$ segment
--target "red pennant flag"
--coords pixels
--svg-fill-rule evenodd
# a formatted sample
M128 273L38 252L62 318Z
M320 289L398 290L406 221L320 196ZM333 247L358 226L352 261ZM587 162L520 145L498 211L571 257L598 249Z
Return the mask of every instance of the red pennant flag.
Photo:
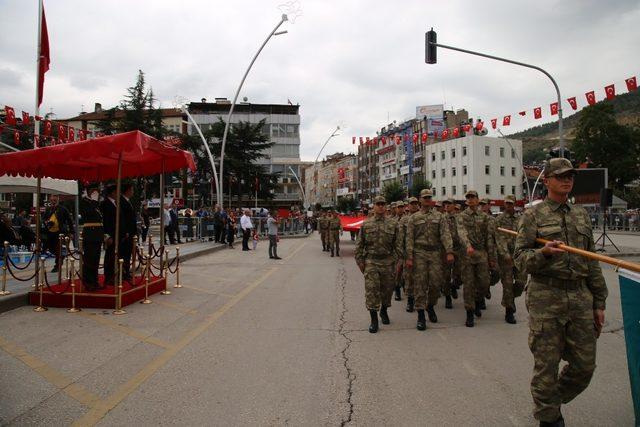
M444 129L442 132L442 138L443 140L447 139L449 135L449 131L448 129Z
M478 132L482 131L482 130L484 127L484 123L482 121L478 121L475 127ZM494 127L495 129L495 126Z
M428 137L427 133L422 133L422 138L421 138L423 143L427 141L427 137Z
M595 96L595 92L594 91L590 91L585 94L587 101L589 105L594 105L596 102Z
M615 88L614 84L612 84L605 87L606 98L609 100L614 99L615 97Z
M505 116L504 115L503 122L503 126L509 126L510 124L510 120L511 116L509 115Z
M534 118L536 119L540 119L542 116L541 107L537 107L535 108L534 109Z
M557 115L558 113L558 102L555 102L550 104L550 109L551 115Z
M636 78L635 76L625 80L625 82L627 86L628 91L631 92L637 90L637 83Z
M30 116L28 112L26 112L22 111L22 124L25 125L29 125L30 121Z
M52 130L52 125L51 121L47 120L44 121L44 126L43 133L45 136L49 136L51 134Z
M39 107L42 103L45 74L49 69L50 61L50 54L48 33L44 8L43 8L41 17L40 40L40 45L38 63L38 94L37 98Z
M454 138L458 138L460 133L460 131L458 127L454 128L453 127L453 131L452 133Z
M75 129L72 127L68 127L68 139L70 142L74 142L75 140Z
M471 126L470 124L466 124L463 126L463 130L466 132L470 132L471 130Z
M492 128L495 129L496 129L497 123L497 118L493 118L495 119L491 119Z
M20 144L20 135L19 131L15 130L14 133L14 142L16 146L19 146Z
M567 100L571 106L573 110L577 110L577 104L576 97L570 97L572 98L568 98Z
M526 111L520 111L518 114L521 116L525 116L526 115Z
M416 134L414 133L412 137L413 144L414 142L415 144L418 140L418 134Z
M5 119L5 123L8 125L16 125L15 111L13 107L5 106L5 113L6 111Z
M62 124L58 124L58 138L61 139L66 139L66 133L63 125Z
M356 138L354 135L352 138L352 144L355 144L356 142ZM82 130L81 133L82 135Z

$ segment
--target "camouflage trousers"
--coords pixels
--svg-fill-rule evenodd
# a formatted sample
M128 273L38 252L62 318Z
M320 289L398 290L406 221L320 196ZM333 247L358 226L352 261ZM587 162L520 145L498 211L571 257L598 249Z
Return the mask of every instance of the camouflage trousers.
M516 311L515 298L521 296L526 282L526 275L521 274L514 268L512 263L508 263L503 260L503 261L499 263L500 277L502 285L503 291L501 305L506 308L511 308L514 312Z
M444 296L451 296L451 290L456 283L462 283L461 262L461 258L458 251L456 251L454 264L450 265L446 263L446 260L443 260L444 277L444 281L442 290Z
M381 306L390 307L395 284L395 263L393 259L375 260L366 259L365 264L364 274L365 288L365 302L368 310L379 310Z
M481 300L485 297L490 286L490 276L488 263L488 259L486 251L476 250L472 256L465 255L462 261L463 300L464 299L465 310L474 310L476 302Z
M328 229L320 229L320 235L322 243L323 249L327 248L328 249L329 242L328 233Z
M428 306L435 306L440 296L440 291L444 278L442 255L441 251L431 251L422 253L416 253L414 260L413 273L413 282L415 297L415 309L424 309Z
M412 297L415 295L413 275L413 272L405 266L405 260L402 260L403 264L402 273L402 279L404 283L404 290L406 295Z
M530 315L529 324L529 346L534 358L533 376L531 382L531 393L535 404L534 416L537 420L551 422L559 417L561 404L570 402L588 386L596 366L596 337L593 321L593 298L585 283L575 282L568 282L561 286L556 283L552 285L532 278L527 288L526 303ZM558 370L561 360L568 362L558 376Z
M338 252L339 252L340 248L340 232L339 230L335 231L334 230L330 230L329 232L328 230L328 243L329 249L333 252L334 250Z

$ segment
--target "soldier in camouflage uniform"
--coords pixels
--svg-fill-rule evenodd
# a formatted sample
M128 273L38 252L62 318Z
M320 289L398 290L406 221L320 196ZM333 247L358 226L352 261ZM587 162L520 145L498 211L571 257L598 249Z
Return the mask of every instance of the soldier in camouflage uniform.
M398 270L396 274L396 284L394 289L395 297L396 302L401 300L401 289L404 285L403 275L401 274L401 270ZM404 215L404 207L405 205L403 201L395 202L395 215L393 218L396 223L396 226L399 227L402 219Z
M342 231L342 226L337 212L333 210L330 215L328 223L328 229L329 247L331 255L329 256L334 257L334 252L339 258L340 254L340 235Z
M374 200L374 216L366 219L360 229L356 245L355 256L356 263L364 275L365 283L365 294L366 306L370 313L371 321L369 332L374 333L378 331L378 321L377 310L380 310L380 317L383 324L390 324L387 308L391 306L391 297L393 292L395 267L398 255L397 227L393 220L385 216L385 197L377 196Z
M482 317L481 308L489 288L489 268L496 268L496 252L494 242L491 233L489 217L478 209L479 201L477 191L469 191L465 194L466 202L468 207L458 215L459 235L463 242L466 249L466 255L463 262L462 276L463 282L463 294L466 313L466 327L474 327L474 312L477 317Z
M440 291L444 278L442 259L445 253L448 264L454 262L453 245L448 224L445 216L433 208L431 199L432 193L430 189L425 189L420 192L422 207L421 211L412 215L408 222L406 240L406 268L413 270L413 274L415 297L415 306L418 313L417 330L426 330L425 309L426 307L430 322L437 323L437 317L434 308L440 295Z
M329 251L329 240L328 236L329 226L329 219L326 212L323 211L320 216L318 220L318 228L320 233L323 249L323 251Z
M582 207L568 203L568 196L573 187L575 170L567 159L557 158L547 162L544 171L544 183L548 191L547 198L541 203L527 210L518 224L514 261L518 269L531 275L527 286L526 303L529 314L529 346L534 358L534 367L530 390L535 404L534 417L540 421L540 426L565 426L560 410L561 405L570 402L588 386L596 366L596 342L604 323L605 302L608 292L598 261L588 259L562 250L557 246L562 242L579 249L594 251L594 242L589 215ZM536 242L536 237L550 240L542 248ZM563 358L567 363L558 375L558 367Z
M515 237L506 233L500 231L496 231L496 242L499 268L501 281L503 290L501 306L505 307L505 322L515 325L516 321L514 314L516 311L515 298L521 296L526 280L526 275L521 274L514 266L513 260L513 256L515 248ZM497 217L495 222L496 228L502 228L516 231L519 218L515 213L515 196L507 196L504 201L505 206L505 210Z
M454 205L455 201L452 199L448 199L443 202L445 212L445 216L448 222L449 228L453 243L453 247L455 259L453 264L449 265L445 263L444 267L445 277L443 287L443 293L445 297L445 308L452 309L452 297L457 300L458 296L457 290L461 280L461 259L464 255L465 246L458 233L458 227Z
M491 210L490 200L488 198L484 198L480 200L480 210L484 213L489 217L489 230L490 237L493 241L494 247L498 248L497 247L496 242L496 222ZM500 274L498 265L494 268L490 268L490 286L487 290L487 294L482 300L480 305L482 310L486 310L486 305L485 298L490 300L491 296L491 287L497 284L500 278Z
M413 276L412 271L404 267L406 260L406 235L408 222L411 216L419 210L419 202L417 198L410 197L407 204L408 210L399 221L398 227L398 231L400 246L400 253L401 257L398 262L404 283L404 287L407 298L406 312L413 312L415 300L414 295Z

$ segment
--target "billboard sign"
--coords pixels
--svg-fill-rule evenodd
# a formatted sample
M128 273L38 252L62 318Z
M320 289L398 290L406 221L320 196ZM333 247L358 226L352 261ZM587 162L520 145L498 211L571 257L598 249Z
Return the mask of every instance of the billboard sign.
M443 113L443 104L437 104L439 105L434 105L416 106L416 119L422 120L426 117L428 119L438 119L442 120L444 116Z
M438 135L441 135L443 130L445 129L445 123L443 119L428 119L427 122L427 131L429 136L433 136L436 131Z

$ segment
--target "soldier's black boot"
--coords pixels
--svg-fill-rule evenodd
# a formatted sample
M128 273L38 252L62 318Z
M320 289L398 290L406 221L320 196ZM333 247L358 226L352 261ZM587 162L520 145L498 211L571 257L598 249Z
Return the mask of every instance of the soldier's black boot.
M510 324L516 324L516 320L514 316L514 310L511 308L506 308L505 321Z
M539 422L540 427L565 427L564 419L563 418L561 414L560 416L557 420L553 422L549 422L541 421Z
M332 246L330 249L330 251L331 255L329 256L334 257L334 250Z
M414 297L412 296L408 296L407 298L407 302L406 311L409 312L413 312L414 310Z
M486 299L491 299L491 293L490 289L488 290L487 291L485 298L486 296Z
M446 296L445 308L450 309L452 309L453 308L452 303L452 297L450 296Z
M416 326L417 330L423 331L426 330L426 322L425 313L424 309L419 309L417 310L418 314L418 318Z
M466 313L466 320L465 325L468 327L474 327L474 314L473 310L467 310Z
M396 301L400 301L401 299L401 290L400 286L396 286L395 289L395 299Z
M454 285L451 290L451 295L453 299L457 299L458 297L458 292L456 287Z
M340 257L340 252L338 248L336 251L336 256Z
M378 320L377 311L375 310L369 310L371 319L371 323L369 327L369 332L372 333L376 333L378 330Z
M479 319L482 315L481 308L481 304L479 300L475 302L475 314Z
M482 298L479 303L480 303L480 309L485 310L486 310L487 306L486 308L486 302L484 298Z
M388 316L387 309L387 307L383 306L382 306L380 310L380 317L382 324L386 325L390 324L390 320Z
M433 305L429 305L428 307L427 305L427 312L429 320L432 323L437 323L438 321L438 319Z

